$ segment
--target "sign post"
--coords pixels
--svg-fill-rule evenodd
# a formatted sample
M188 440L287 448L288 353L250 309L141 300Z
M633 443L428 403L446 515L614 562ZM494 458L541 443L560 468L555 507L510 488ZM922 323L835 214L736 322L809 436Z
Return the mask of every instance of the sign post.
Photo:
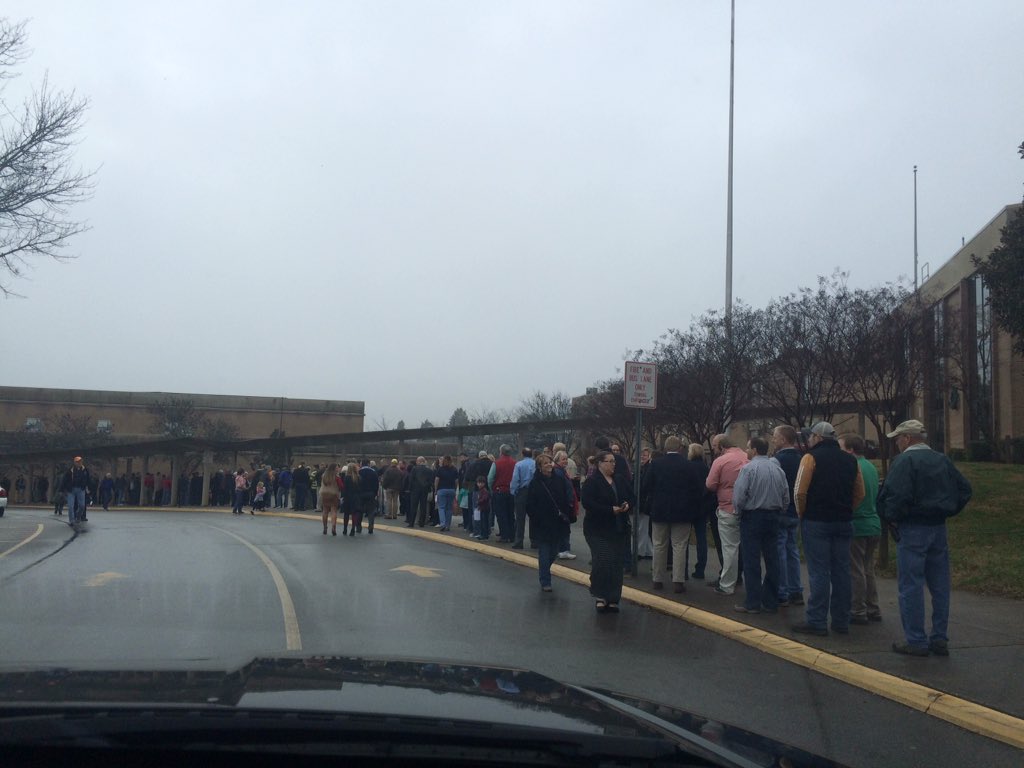
M624 384L624 407L636 408L636 427L634 443L634 485L633 528L631 558L631 573L635 578L638 574L638 537L640 498L640 460L643 419L643 410L657 408L657 365L653 363L630 361L625 363Z

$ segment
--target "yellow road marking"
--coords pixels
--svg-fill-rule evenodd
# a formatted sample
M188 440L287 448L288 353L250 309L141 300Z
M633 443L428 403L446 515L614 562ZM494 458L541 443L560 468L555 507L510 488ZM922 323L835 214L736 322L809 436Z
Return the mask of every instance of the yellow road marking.
M294 605L285 581L279 570L270 558L260 549L245 539L230 531L214 526L210 526L236 539L247 547L258 556L270 573L277 589L282 608L285 630L287 650L302 650L300 631Z
M21 547L27 544L37 537L44 531L44 524L37 524L36 531L14 546L0 553L0 559L15 551Z
M439 569L413 565L406 565L390 569L391 571L404 572L408 572L423 578L440 578Z
M93 576L84 582L84 586L89 587L101 587L113 581L121 579L128 578L128 576L124 574L116 572L103 572Z

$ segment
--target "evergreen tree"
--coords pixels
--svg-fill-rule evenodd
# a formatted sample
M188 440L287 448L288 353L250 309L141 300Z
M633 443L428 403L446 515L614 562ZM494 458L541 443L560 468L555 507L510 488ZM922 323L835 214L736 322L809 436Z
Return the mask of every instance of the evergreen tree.
M973 260L989 291L989 301L995 323L1014 338L1014 348L1017 353L1024 354L1024 204L1011 214L1007 226L1002 229L1001 244L990 253L984 260L974 255ZM1024 141L1017 150L1024 160Z

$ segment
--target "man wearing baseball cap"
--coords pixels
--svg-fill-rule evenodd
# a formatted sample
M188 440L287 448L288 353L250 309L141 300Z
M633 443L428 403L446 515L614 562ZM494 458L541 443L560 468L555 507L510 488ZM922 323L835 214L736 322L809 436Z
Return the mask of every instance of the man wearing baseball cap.
M892 461L877 503L879 516L898 529L897 552L899 607L906 642L894 642L892 648L896 653L921 657L931 655L948 656L948 625L950 594L949 556L945 520L962 510L972 496L972 488L950 459L927 445L924 425L918 419L901 422L887 437L894 439L900 452ZM926 583L932 599L932 630L930 635L925 633L924 587Z
M843 635L849 633L852 592L850 553L853 530L853 510L861 503L865 494L863 480L856 458L840 449L834 427L830 423L822 421L812 426L808 451L801 460L794 489L795 506L802 523L802 537L810 590L806 606L806 621L792 626L794 632L822 636L828 636L828 620L830 614L832 630Z
M72 465L63 476L61 490L65 492L67 497L68 517L68 524L73 527L77 527L77 523L86 521L86 496L90 481L90 476L81 456L74 456Z

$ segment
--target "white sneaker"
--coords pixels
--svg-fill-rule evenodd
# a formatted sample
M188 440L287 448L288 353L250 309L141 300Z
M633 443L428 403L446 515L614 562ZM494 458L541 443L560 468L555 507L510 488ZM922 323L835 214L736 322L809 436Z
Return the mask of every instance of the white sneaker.
M563 559L572 560L576 559L577 557L576 555L568 551L564 552L566 553L563 553L564 557Z

